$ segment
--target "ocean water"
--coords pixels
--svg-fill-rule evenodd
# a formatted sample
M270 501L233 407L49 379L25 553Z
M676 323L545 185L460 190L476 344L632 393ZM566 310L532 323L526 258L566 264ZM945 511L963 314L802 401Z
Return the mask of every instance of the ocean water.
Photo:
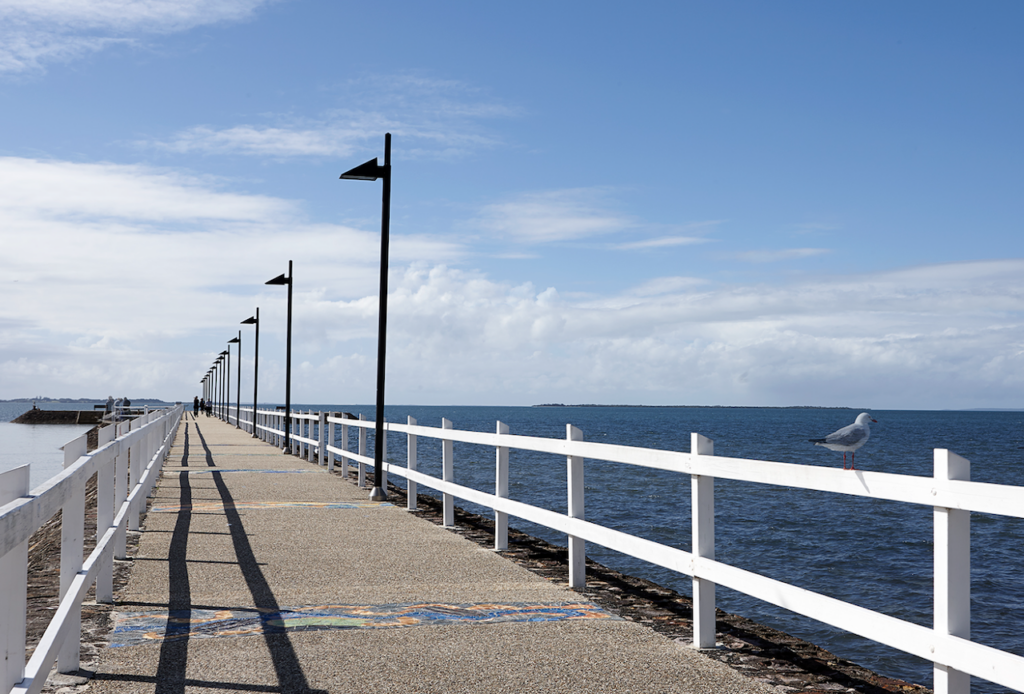
M721 561L930 628L932 621L932 508L718 479L716 483L716 556ZM510 433L564 439L567 422L582 429L585 440L688 452L691 431L712 438L718 455L840 468L843 456L807 442L851 423L861 410L740 408L522 407L444 407L388 406L386 419L403 423L410 414L422 425L439 427L444 416L458 429L493 432L498 419L510 426ZM858 469L931 477L934 448L947 448L970 460L973 481L1024 486L1024 412L874 411L871 439L857 455ZM690 481L688 476L591 460L585 462L586 519L684 550L690 550ZM972 516L972 636L975 641L1024 656L1024 565L1020 550L1024 536L1024 521L975 512ZM733 591L718 588L718 606L798 636L879 673L931 686L931 663L851 635ZM514 499L564 513L566 506L565 457L511 450L510 455L510 496ZM456 443L455 476L457 483L492 493L494 485L494 448ZM620 571L647 578L689 596L690 578L588 543L587 556ZM442 452L437 442L421 438L418 443L419 469L440 477ZM295 405L296 410L346 411L373 419L372 405ZM564 547L566 536L511 517L511 525ZM389 436L388 460L401 465L406 460L405 435ZM992 694L1006 690L983 680L973 680L972 692ZM5 425L0 424L0 449L5 448ZM356 450L356 430L350 430L350 450ZM460 501L469 511L491 512ZM367 450L374 450L371 430Z
M0 472L30 463L30 487L34 489L63 469L63 445L93 428L89 425L37 425L15 424L10 421L32 408L32 403L16 403L0 402ZM40 403L38 408L50 410L92 409L92 404Z
M932 508L756 484L716 480L716 557L721 561L924 626L932 626ZM387 421L404 422L410 414L422 425L439 427L444 416L458 429L494 432L497 419L509 425L511 433L564 439L567 422L582 429L585 440L689 452L691 431L715 440L715 454L840 468L843 456L808 442L853 422L860 410L739 408L524 407L386 407ZM858 469L931 477L934 448L946 448L970 460L973 481L1024 486L1024 412L875 411L870 440L857 454ZM585 463L586 519L684 550L690 551L690 483L689 476L590 460ZM1024 656L1024 520L974 512L972 516L972 634L975 641ZM879 673L931 686L932 664L733 591L718 588L718 606L805 639ZM511 450L510 455L510 496L514 499L564 513L566 505L565 457ZM691 578L588 543L587 556L627 574L641 576L689 596ZM494 448L455 443L455 481L482 491L494 492ZM421 438L418 442L419 469L441 476L440 445ZM564 547L566 536L511 517L510 525ZM345 411L374 418L372 405L300 405L295 409ZM389 436L388 460L401 465L405 460L405 435ZM975 679L971 691L986 694L1006 691L1001 687ZM458 502L469 510L487 514L489 510Z

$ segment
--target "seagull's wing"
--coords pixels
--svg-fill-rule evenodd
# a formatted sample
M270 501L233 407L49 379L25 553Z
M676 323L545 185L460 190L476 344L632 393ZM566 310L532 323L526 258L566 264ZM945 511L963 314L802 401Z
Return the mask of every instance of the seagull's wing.
M853 424L838 430L826 437L825 441L830 444L836 444L846 446L852 446L862 442L869 436L869 430L862 425L857 424Z

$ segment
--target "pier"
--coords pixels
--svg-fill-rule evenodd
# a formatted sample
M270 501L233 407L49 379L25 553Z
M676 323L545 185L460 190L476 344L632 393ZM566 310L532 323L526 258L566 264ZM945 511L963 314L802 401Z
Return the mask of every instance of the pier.
M431 691L762 692L770 689L699 652L715 646L715 585L725 585L915 654L928 652L936 667L935 691L962 693L969 673L1021 690L1024 658L969 641L969 512L973 509L1019 517L1024 511L1020 488L969 482L969 463L949 451L936 451L936 476L925 478L716 457L711 441L694 433L691 452L685 453L586 442L578 428L568 426L565 440L513 435L499 422L494 434L456 430L446 419L438 429L414 422L387 423L386 432L406 438L406 462L387 461L385 472L406 478L410 493L404 506L366 498L367 433L375 423L337 413L292 413L288 455L282 455L283 413L239 408L217 417L184 415L179 407L102 430L99 449L85 456L84 441L68 447L66 472L29 494L12 482L18 470L0 476L0 532L5 615L16 613L19 563L26 537L60 507L72 519L87 477L99 472L101 507L97 548L82 564L81 525L66 525L67 586L54 621L24 671L17 667L17 624L5 620L1 636L9 654L3 691L38 692L54 662L61 673L79 671L75 614L93 582L98 603L112 601L108 565L123 554L125 529L139 529L138 515L151 495L129 583L117 598L112 631L89 685L90 691ZM714 486L715 476L934 506L936 517L936 626L928 629L723 564L714 560ZM585 521L583 467L584 458L670 470L692 478L693 553L668 547ZM694 577L693 640L689 646L669 640L586 599L585 542L596 542ZM508 544L508 516L545 524L569 535L569 587L554 584L500 556ZM541 451L566 461L567 515L509 500L508 455L514 449ZM416 516L416 484L441 492L443 526L453 526L456 497L495 509L494 552ZM462 487L454 482L456 442L495 447L495 493ZM418 471L417 440L427 437L441 441L442 476L432 477Z

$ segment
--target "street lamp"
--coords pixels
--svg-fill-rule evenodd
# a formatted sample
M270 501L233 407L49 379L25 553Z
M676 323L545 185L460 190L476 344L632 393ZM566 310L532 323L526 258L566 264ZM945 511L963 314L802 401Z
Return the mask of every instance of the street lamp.
M383 179L379 297L378 340L376 396L376 412L374 456L375 485L370 495L370 501L383 501L387 499L386 490L382 487L383 475L383 463L385 370L388 275L389 230L391 186L391 133L385 133L384 165L378 165L377 157L342 174L339 179L376 181L378 177Z
M239 329L238 335L239 336L228 341L228 345L238 343L237 366L236 405L236 428L240 428L240 375L242 358L241 357L241 332Z
M243 320L240 324L251 324L255 325L255 341L254 364L254 381L253 412L253 427L252 436L257 439L256 421L257 417L256 415L258 399L257 400L258 386L258 357L259 335L259 309L257 306L255 316Z
M221 378L221 405L220 410L222 419L227 420L230 378L230 352L226 350L220 353L220 360L223 371L227 378Z
M286 369L285 418L284 427L285 431L283 453L290 453L290 397L291 363L292 315L293 265L292 260L289 260L289 268L287 277L283 274L266 282L267 285L287 285L288 289L287 296L286 359Z

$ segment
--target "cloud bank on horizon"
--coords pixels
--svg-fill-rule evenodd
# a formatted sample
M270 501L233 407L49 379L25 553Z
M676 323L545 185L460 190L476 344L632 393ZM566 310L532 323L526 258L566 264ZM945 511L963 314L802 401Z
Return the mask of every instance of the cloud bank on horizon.
M943 72L946 61L988 67L993 36L949 48L939 38L957 24L936 24L937 38L898 48L869 8L800 12L798 4L746 10L767 20L813 23L833 44L783 48L786 35L747 42L753 29L710 10L677 10L673 18L703 26L714 36L652 48L629 30L666 31L641 11L588 19L581 28L554 12L569 47L592 63L548 49L519 53L518 75L503 69L511 44L544 45L545 30L496 9L414 15L398 27L393 58L324 65L319 24L344 19L354 54L379 42L358 32L379 22L379 8L329 8L312 3L22 0L0 2L0 85L14 103L0 134L0 272L5 288L0 324L0 397L129 395L189 400L215 357L242 328L244 389L251 388L251 329L237 324L261 307L260 393L283 401L284 291L263 284L295 260L293 403L355 403L373 400L380 185L336 181L339 172L379 153L383 131L394 133L396 163L389 300L388 403L529 405L540 402L742 405L808 405L901 408L1020 407L1024 375L1024 215L1011 191L1022 182L1012 159L1024 146L1016 121L1024 102ZM625 67L648 65L654 76L622 69L588 33L602 27L673 60L664 68L649 54ZM847 77L842 87L787 86L812 68L787 51L817 55ZM802 119L807 97L839 106L849 91L865 98L854 114ZM462 36L474 28L476 65L426 35ZM717 38L741 53L724 64L689 66ZM949 91L974 96L977 107L930 121ZM902 102L886 90L910 74L919 80L918 102ZM886 55L860 65L853 37L878 41ZM938 154L921 148L920 129L947 138ZM762 91L764 78L798 91L774 99ZM255 58L270 37L293 55ZM770 63L755 80L746 74L755 55ZM1024 61L1014 42L1012 59L998 71L1018 69ZM873 104L884 96L890 110L882 126ZM505 21L508 40L485 29Z

